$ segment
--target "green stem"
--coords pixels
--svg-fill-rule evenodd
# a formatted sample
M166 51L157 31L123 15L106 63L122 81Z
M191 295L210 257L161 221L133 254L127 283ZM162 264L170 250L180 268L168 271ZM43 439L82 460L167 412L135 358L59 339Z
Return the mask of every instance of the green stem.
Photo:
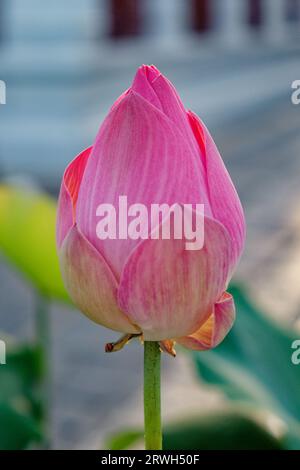
M160 352L159 343L147 341L144 344L144 410L145 432L145 446L146 450L161 450L162 448L161 411L160 384Z

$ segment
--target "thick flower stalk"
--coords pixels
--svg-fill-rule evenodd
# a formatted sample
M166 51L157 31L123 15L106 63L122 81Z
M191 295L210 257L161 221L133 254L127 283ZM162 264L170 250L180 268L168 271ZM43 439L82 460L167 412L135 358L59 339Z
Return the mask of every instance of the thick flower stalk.
M80 310L93 321L106 327L123 333L124 337L115 345L108 345L107 350L119 349L132 337L141 335L144 341L159 342L161 349L173 353L174 342L195 350L206 350L214 347L222 341L232 326L235 316L234 300L225 290L239 260L245 242L245 224L243 212L238 196L217 148L205 125L193 112L186 111L173 85L153 66L142 66L138 70L131 87L115 102L100 129L93 146L85 150L71 162L64 173L59 200L57 232L57 243L63 277L71 297ZM152 204L183 205L204 204L204 244L202 249L187 251L185 238L139 237L120 236L103 239L98 236L99 204L109 204L115 207L117 218L121 219L119 197L126 195L128 206L139 203L150 210ZM158 226L153 229L160 233L165 221L161 220Z

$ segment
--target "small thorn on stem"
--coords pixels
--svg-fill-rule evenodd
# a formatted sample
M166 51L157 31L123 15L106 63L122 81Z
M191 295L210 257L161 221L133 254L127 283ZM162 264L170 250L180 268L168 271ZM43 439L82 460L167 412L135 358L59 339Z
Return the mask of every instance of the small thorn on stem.
M119 351L134 338L139 337L143 334L141 333L137 334L127 334L121 337L117 342L107 343L105 346L105 351L106 353L110 353Z
M170 355L175 358L176 356L176 351L174 347L175 345L175 341L171 340L162 340L164 341L160 341L159 344L161 352L164 352Z
M107 343L105 346L105 352L108 353L113 352L114 345L112 344L114 343Z

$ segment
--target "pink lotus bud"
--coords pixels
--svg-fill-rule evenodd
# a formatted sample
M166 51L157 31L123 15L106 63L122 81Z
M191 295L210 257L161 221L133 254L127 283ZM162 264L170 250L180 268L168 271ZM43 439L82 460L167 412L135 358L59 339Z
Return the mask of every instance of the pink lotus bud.
M127 334L143 333L144 339L156 341L174 340L192 349L207 349L215 346L223 339L231 327L235 316L234 303L226 288L242 252L245 238L245 221L240 201L219 153L207 129L198 117L185 109L172 84L153 66L142 66L138 70L132 85L114 104L100 129L93 146L82 153L71 162L64 173L59 200L57 240L63 278L70 295L80 310L96 323ZM171 230L169 239L159 236L166 223L165 219L159 221L157 226L149 228L149 217L153 204L179 208L188 204L194 216L196 204L204 204L204 246L200 249L186 250L186 233L179 239ZM128 236L128 220L124 219L125 209L137 204L146 209L146 233L138 237ZM115 216L118 223L118 230L110 229L112 236L101 237L99 221L104 214L100 208L115 208L109 217ZM111 219L105 220L109 226Z

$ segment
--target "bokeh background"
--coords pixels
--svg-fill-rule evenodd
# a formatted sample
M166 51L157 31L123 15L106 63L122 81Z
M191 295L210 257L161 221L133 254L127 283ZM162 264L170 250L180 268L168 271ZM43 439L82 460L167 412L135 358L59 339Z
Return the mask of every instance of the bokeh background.
M134 342L118 354L104 355L104 344L116 338L115 334L91 323L69 304L62 289L56 264L53 238L55 203L63 170L69 161L92 142L103 119L113 102L130 84L137 67L143 63L154 64L174 83L187 107L198 113L211 130L240 195L246 214L248 229L247 247L235 279L241 317L248 320L238 326L229 341L219 353L204 353L200 358L180 351L176 360L168 357L163 358L163 402L166 422L210 412L231 413L232 408L247 414L251 406L256 410L252 417L275 439L281 439L292 429L291 447L300 446L298 397L300 366L291 364L292 341L299 338L300 220L299 210L300 144L300 107L291 103L292 82L299 78L300 0L51 0L0 0L0 79L7 83L6 105L0 105L0 242L0 339L7 339L14 367L0 364L0 382L7 390L0 401L0 447L35 447L38 433L34 428L41 399L47 424L48 446L67 449L104 447L108 434L126 426L139 426L142 420L142 347ZM48 364L46 373L32 377L40 361L28 349L38 344L48 351L42 360ZM235 436L242 435L244 423L242 419L234 424ZM249 317L262 314L264 320L249 325ZM19 439L11 444L7 437L9 427ZM18 188L17 194L7 194L8 188ZM214 428L227 421L221 417ZM212 431L209 447L216 437ZM239 446L232 437L231 447Z

